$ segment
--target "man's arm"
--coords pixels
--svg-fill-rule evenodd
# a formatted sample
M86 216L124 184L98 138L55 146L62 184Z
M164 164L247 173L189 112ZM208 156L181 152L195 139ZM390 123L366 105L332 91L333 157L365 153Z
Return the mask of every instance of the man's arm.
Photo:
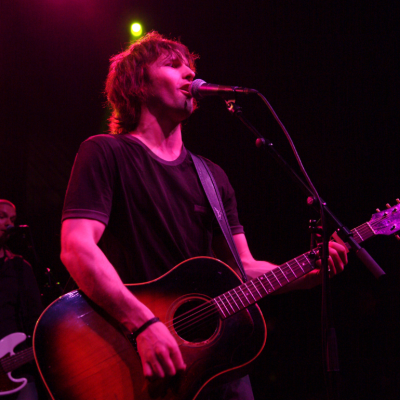
M240 257L247 276L252 279L277 267L278 266L268 262L255 260L250 251L248 245L246 238L244 234L237 234L233 236ZM329 247L330 258L329 256L330 277L342 271L347 263L347 253L345 248L341 245L335 242L330 242ZM317 268L300 278L289 284L282 289L278 291L280 293L300 289L309 289L321 283L321 270ZM213 249L217 257L231 266L235 266L235 262L231 252L223 236L221 235L213 239ZM317 260L317 267L321 265Z
M75 281L83 292L129 330L130 332L135 331L155 315L127 289L114 268L97 245L106 227L100 221L85 219L67 219L63 222L61 234L61 259ZM144 375L149 378L169 376L175 375L176 371L186 369L177 343L163 323L154 323L137 336L137 342L138 350L141 357Z

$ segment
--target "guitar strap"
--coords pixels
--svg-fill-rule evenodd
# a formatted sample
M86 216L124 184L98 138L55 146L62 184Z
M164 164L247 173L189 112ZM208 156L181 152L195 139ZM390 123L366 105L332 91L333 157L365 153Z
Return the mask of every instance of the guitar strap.
M204 159L191 153L190 153L200 180L209 202L218 222L234 258L242 277L243 281L247 281L247 277L236 247L227 218L223 204L217 185L213 176Z

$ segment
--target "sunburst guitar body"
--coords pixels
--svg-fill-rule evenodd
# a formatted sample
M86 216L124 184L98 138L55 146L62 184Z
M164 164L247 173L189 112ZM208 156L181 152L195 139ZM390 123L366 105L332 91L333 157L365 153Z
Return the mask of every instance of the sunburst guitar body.
M38 321L34 336L34 353L42 378L54 400L107 400L194 399L210 381L225 381L245 374L249 364L261 351L266 341L266 331L263 317L256 304L236 311L234 305L228 310L223 309L225 316L213 300L217 296L241 284L239 277L226 265L214 259L201 257L188 260L173 269L159 279L144 284L126 285L139 300L148 306L169 328L178 343L187 367L185 372L171 379L150 382L144 378L140 358L134 346L125 336L118 323L79 291L73 291L61 297L49 306ZM227 318L229 310L232 315Z

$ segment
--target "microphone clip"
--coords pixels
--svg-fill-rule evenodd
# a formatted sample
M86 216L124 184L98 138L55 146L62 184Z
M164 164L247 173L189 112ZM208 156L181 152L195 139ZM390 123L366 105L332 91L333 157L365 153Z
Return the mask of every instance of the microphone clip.
M225 101L228 111L233 115L237 115L242 113L242 107L237 104L235 99L231 99Z

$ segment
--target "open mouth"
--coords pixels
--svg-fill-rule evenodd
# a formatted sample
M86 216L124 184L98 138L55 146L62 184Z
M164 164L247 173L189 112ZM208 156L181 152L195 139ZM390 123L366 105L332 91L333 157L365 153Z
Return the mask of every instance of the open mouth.
M188 97L191 97L191 94L189 88L190 88L190 84L189 84L182 86L180 89L183 94Z

